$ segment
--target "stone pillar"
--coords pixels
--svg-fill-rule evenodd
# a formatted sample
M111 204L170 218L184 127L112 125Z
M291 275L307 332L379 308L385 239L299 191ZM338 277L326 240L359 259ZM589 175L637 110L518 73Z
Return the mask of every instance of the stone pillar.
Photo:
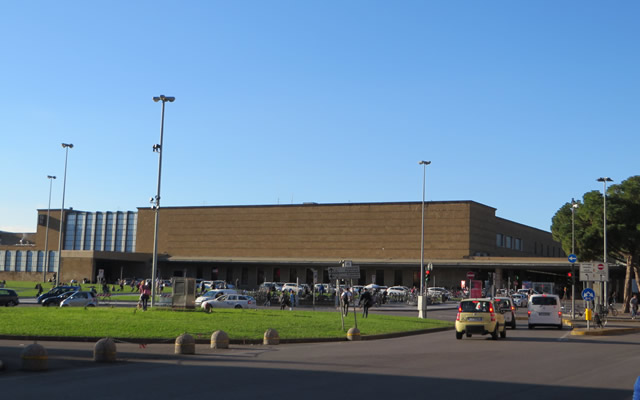
M116 345L114 341L110 338L103 338L96 343L94 347L94 361L99 362L112 362L116 361Z
M195 340L192 336L187 333L184 333L178 337L175 342L175 354L195 354Z
M35 343L29 345L25 347L21 355L22 365L22 370L29 371L43 371L47 370L48 366L48 355L46 349L40 344Z
M277 330L270 328L265 331L264 336L263 344L266 345L278 345L279 343L279 335L277 331Z
M229 338L227 333L221 330L217 330L212 334L210 342L210 347L214 349L228 349L229 345Z

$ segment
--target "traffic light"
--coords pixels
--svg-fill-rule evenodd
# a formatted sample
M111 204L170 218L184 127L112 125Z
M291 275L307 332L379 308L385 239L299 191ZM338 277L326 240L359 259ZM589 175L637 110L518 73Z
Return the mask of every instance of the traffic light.
M567 283L568 285L572 285L574 283L573 278L573 274L572 272L568 272L567 275Z
M431 271L427 271L429 270L425 271L425 281L428 283L430 279L430 277Z

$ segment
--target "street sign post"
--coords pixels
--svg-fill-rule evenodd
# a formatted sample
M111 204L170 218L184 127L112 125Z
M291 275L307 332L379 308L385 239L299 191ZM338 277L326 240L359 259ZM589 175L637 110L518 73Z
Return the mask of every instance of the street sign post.
M589 288L585 288L582 292L582 298L586 301L593 301L595 297L595 293L593 289Z
M577 256L574 254L570 254L568 257L568 261L573 264L577 262Z
M329 279L333 280L336 279L360 279L360 266L352 266L350 267L328 267Z
M608 264L596 262L591 263L580 263L580 281L588 281L605 282L609 280L609 271Z
M475 277L475 273L471 271L467 272L466 276L468 280L473 280Z

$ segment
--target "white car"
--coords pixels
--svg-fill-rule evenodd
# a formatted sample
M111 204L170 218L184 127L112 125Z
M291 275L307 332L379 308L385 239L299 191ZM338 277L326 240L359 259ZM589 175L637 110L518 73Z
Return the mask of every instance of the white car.
M536 326L554 326L561 330L563 326L562 321L561 301L558 295L543 294L530 295L528 309L528 325L529 329L533 329Z
M399 296L405 296L409 293L409 289L403 286L392 286L387 289L386 292L388 296L392 295Z
M253 297L245 295L235 294L228 294L219 297L213 300L209 300L205 301L201 304L201 309L208 310L212 308L226 308L245 309L243 308L252 309L257 309L256 301Z
M65 299L60 303L60 307L74 306L77 307L94 307L98 305L98 301L95 293L88 291L77 291Z
M214 289L206 292L201 296L197 297L195 301L195 307L199 306L205 301L212 300L224 295L229 294L237 294L238 292L234 289Z
M288 292L292 289L296 295L298 295L304 292L304 287L300 286L295 283L285 283L282 288L283 293L284 291Z
M516 293L512 295L513 302L515 306L520 307L527 307L528 303L528 296L523 294L517 293Z

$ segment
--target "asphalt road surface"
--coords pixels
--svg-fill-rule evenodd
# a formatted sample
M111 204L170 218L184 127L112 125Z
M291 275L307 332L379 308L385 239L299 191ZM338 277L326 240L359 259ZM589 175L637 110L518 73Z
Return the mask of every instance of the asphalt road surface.
M456 340L453 331L442 332L385 340L265 346L233 345L229 349L215 350L206 345L197 345L196 355L175 355L173 343L142 346L126 343L117 343L118 361L109 365L92 362L94 343L40 342L48 351L49 369L45 372L19 371L21 346L31 342L0 340L0 360L4 360L5 370L0 373L0 392L9 399L58 399L85 396L94 399L146 398L151 399L215 398L242 399L323 399L345 396L370 399L386 398L473 399L554 399L601 400L630 399L634 382L640 372L640 334L601 337L571 336L569 329L526 329L526 321L519 321L518 330L508 330L506 339L492 341L487 335Z

